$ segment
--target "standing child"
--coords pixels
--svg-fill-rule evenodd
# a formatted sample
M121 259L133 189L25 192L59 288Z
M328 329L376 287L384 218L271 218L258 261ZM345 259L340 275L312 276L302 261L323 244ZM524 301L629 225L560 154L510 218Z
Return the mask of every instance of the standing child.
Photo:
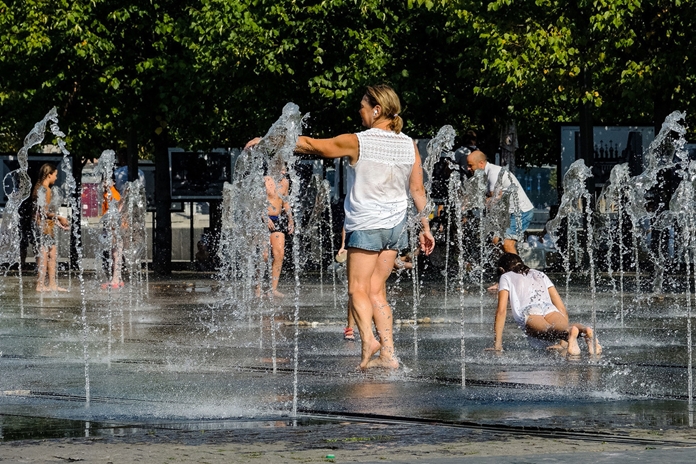
M107 261L110 265L110 281L102 284L100 288L105 289L110 288L116 290L125 286L121 276L123 251L123 234L124 224L121 216L121 212L123 205L121 202L121 195L115 187L111 176L105 174L102 185L103 190L102 209L101 208L102 216L101 220L103 229L103 235L106 241L110 242L110 257L107 253ZM116 210L109 211L112 204L116 204Z
M35 210L34 219L37 252L38 276L36 288L36 292L53 291L67 292L67 290L57 285L57 244L54 229L55 224L65 230L69 230L69 225L66 218L58 215L51 207L52 193L51 189L56 181L58 174L57 168L53 165L48 163L41 166L38 180L32 192L32 199ZM45 282L48 276L48 283Z
M495 334L494 346L491 350L502 351L502 335L509 301L514 319L527 336L545 342L558 343L548 348L553 349L567 349L568 355L580 355L580 349L577 342L577 336L584 336L590 354L600 354L602 348L594 337L592 329L580 324L569 324L567 311L554 285L544 273L527 267L518 255L506 252L498 261L498 271L501 275L499 280L498 303L494 326Z
M289 202L290 183L285 163L279 155L274 157L273 162L270 166L264 166L264 182L267 198L267 215L265 219L270 233L271 271L271 295L280 298L285 296L278 288L284 258L286 237L294 233L294 222L292 214L292 209ZM268 251L264 251L264 260L268 260ZM260 297L260 288L256 290Z

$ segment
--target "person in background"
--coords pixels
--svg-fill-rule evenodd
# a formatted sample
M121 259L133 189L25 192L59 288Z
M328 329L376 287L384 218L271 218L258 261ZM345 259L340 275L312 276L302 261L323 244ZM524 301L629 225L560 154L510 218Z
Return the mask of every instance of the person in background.
M104 236L110 237L111 243L110 256L107 255L107 261L110 257L110 273L111 277L110 281L101 285L101 289L118 289L123 287L124 283L121 278L122 268L123 244L122 234L123 224L120 214L122 208L121 195L114 185L114 181L110 178L105 178L102 183L103 195L101 207L103 232ZM117 210L109 214L109 210L115 203Z
M119 167L114 170L114 186L122 197L125 193L125 185L128 181L128 163L127 150L124 148L120 148L117 153L117 162ZM145 178L143 170L138 169L138 176L144 187L145 185Z
M440 224L444 221L446 212L445 207L449 199L449 190L450 178L455 171L456 165L453 160L442 155L439 160L433 165L433 175L431 191L431 198L436 206L435 217Z
M456 150L454 154L454 162L459 168L460 181L464 181L470 172L468 169L467 156L471 153L478 150L477 143L477 134L472 130L468 130L463 137L463 146Z
M533 217L533 212L534 206L529 199L516 177L508 171L501 181L501 188L506 189L513 185L516 191L517 203L511 201L509 206L510 218L510 224L504 235L503 248L506 253L517 254L516 246L517 242L524 239L524 233L529 226ZM467 160L468 168L472 173L477 170L484 170L487 180L487 194L489 198L493 197L502 167L489 163L485 154L479 150L475 150L468 155ZM493 241L495 245L499 242L500 237L494 237Z
M51 207L51 199L52 193L51 188L57 180L58 170L54 165L48 163L41 166L38 179L32 191L32 203L34 207L34 215L35 241L37 250L38 276L36 288L36 292L55 291L67 292L67 289L57 286L57 245L54 228L56 224L64 230L68 230L69 226L67 218L60 216L57 211L53 211ZM48 283L45 282L48 277Z
M271 292L274 297L284 297L285 295L278 290L278 286L284 258L286 236L294 232L294 223L291 209L288 199L290 185L285 165L280 156L276 156L271 162L271 166L266 168L264 175L264 184L267 197L267 216L266 220L270 233L270 245L272 258L271 269ZM264 258L268 259L268 252L264 252Z
M206 242L202 239L197 242L197 251L195 255L196 263L196 270L204 272L214 270L211 259Z

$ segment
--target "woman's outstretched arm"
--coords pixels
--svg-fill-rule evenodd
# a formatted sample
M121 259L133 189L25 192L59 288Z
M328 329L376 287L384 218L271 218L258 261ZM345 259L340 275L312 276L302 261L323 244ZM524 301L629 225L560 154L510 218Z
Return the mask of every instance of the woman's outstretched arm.
M357 135L353 134L344 134L332 138L324 139L316 139L304 136L299 136L296 146L296 151L301 153L317 155L326 158L339 158L345 156L350 157L350 163L353 164L357 161L359 153L359 144Z
M357 135L353 134L344 134L332 138L322 139L317 139L304 136L299 137L296 144L296 151L302 153L315 155L327 158L337 158L345 156L350 157L350 163L353 164L357 161L359 154L359 144ZM262 140L259 136L246 144L245 149L255 146Z

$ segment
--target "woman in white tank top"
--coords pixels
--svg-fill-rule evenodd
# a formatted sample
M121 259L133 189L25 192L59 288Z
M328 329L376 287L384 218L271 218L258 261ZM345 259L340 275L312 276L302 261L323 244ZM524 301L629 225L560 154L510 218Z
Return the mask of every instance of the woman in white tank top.
M401 132L403 122L400 116L400 101L394 90L385 85L369 86L361 102L359 112L363 125L369 129L357 134L345 134L327 139L314 139L302 136L298 139L296 151L328 158L348 157L354 173L345 201L348 286L350 301L361 338L362 358L359 367L363 369L374 367L397 368L399 364L394 352L392 312L386 297L386 281L390 274L399 248L406 245L405 224L409 192L419 212L425 208L428 199L423 184L421 160L413 140ZM428 219L424 217L419 239L421 248L425 254L431 254L435 243L429 229ZM372 330L372 320L380 337L378 342ZM253 139L246 147L256 144L261 139ZM373 356L379 351L379 357Z

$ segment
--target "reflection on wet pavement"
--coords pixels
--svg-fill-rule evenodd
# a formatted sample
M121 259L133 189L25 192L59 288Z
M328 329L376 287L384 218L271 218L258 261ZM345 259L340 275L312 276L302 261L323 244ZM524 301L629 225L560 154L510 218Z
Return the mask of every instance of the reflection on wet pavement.
M298 410L340 415L344 413L375 414L398 417L574 428L619 427L677 427L693 425L693 414L687 411L685 310L678 296L637 305L628 312L623 329L617 322L616 303L610 293L599 295L598 333L605 350L601 358L568 359L556 353L534 351L510 319L505 328L505 350L500 356L483 350L491 344L495 300L487 295L485 320L480 320L478 294L467 295L463 311L451 297L447 306L435 282L419 306L419 317L431 319L414 330L408 281L404 281L394 306L396 350L403 367L394 372L358 372L359 342L343 341L344 308L334 309L330 290L321 295L318 284L303 283L300 301L298 380ZM15 277L5 277L0 313L0 404L3 413L83 421L219 420L287 416L293 400L294 331L292 297L281 301L260 300L253 312L232 309L218 304L223 298L215 281L190 279L150 283L149 297L134 304L125 291L109 301L109 293L90 288L87 301L87 348L92 401L86 408L83 348L78 292L61 295L44 294L43 301L30 292L30 283L25 281L24 307L20 309ZM589 304L578 288L570 297L571 321L589 321ZM465 325L467 388L461 389L460 330L462 313ZM82 425L61 428L84 432Z

